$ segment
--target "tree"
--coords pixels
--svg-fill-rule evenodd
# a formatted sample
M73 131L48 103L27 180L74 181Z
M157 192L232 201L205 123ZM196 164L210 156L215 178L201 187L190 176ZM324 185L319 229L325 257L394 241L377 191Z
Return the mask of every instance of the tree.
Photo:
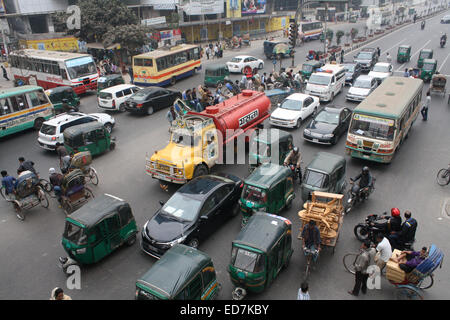
M341 39L344 35L345 34L344 31L340 30L339 29L336 33L336 41L337 45L340 45L341 41Z
M121 25L123 26L112 27L104 36L102 42L105 48L115 43L119 43L123 49L125 49L132 55L136 54L141 47L149 41L147 34L151 32L150 28L143 25Z

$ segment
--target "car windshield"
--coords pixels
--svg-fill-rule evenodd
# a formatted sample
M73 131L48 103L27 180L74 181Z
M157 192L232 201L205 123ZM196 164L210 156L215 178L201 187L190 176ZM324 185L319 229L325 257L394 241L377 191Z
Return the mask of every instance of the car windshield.
M393 140L395 129L394 120L362 115L360 114L354 114L350 128L350 133L366 137L371 138L389 141Z
M231 59L231 63L232 62L238 63L242 61L242 58L239 58L235 57Z
M264 204L267 200L267 195L265 191L259 188L249 185L245 185L242 195L242 197L244 200L252 202L256 204Z
M264 269L264 257L260 254L253 252L240 248L233 247L232 258L232 265L237 268L241 270L253 273L261 273Z
M42 134L51 135L55 135L56 133L56 126L54 126L47 124L44 123L41 128L40 131Z
M363 79L357 78L353 86L353 87L360 88L371 88L371 80L365 79Z
M187 196L180 192L176 192L164 205L161 210L162 213L173 217L177 220L188 221L194 221L198 214L201 205L201 201Z
M305 182L306 185L318 188L326 188L328 184L328 175L325 174L320 172L315 171L308 169L306 173Z
M389 66L381 65L375 65L373 69L374 72L388 73L389 71Z
M185 133L187 132L173 132L171 140L174 143L184 146L192 147L198 145L199 142L201 137L198 135L190 135Z
M63 237L73 243L80 245L86 244L87 238L84 232L84 229L72 223L67 221L66 224L64 233Z
M99 94L99 98L102 99L111 100L112 98L112 94L110 93L104 92L100 92Z
M355 66L356 65L344 65L343 67L345 68L346 72L354 72Z
M371 60L372 58L372 54L368 52L360 52L357 57L356 59L365 60Z
M421 59L425 59L429 57L431 54L428 52L423 52L421 53L419 58Z
M289 99L285 99L287 100L284 100L280 107L280 108L290 110L301 110L303 103L302 101L293 100Z
M434 64L432 63L424 63L423 68L424 71L432 71L434 67Z
M339 113L329 112L323 110L315 117L314 121L316 122L332 124L339 124Z
M312 74L309 80L309 83L313 84L322 85L329 85L331 78L329 75L313 74Z
M138 91L137 93L133 94L131 98L136 101L143 101L147 100L149 93L148 91Z
M81 58L72 59L67 61L66 60L66 65L69 75L71 79L74 79L94 74L98 73L94 62L92 57L83 57Z
M313 68L313 66L311 65L304 64L302 67L302 71L307 72L311 72Z
M398 52L401 53L407 53L408 52L408 48L404 47L400 47Z

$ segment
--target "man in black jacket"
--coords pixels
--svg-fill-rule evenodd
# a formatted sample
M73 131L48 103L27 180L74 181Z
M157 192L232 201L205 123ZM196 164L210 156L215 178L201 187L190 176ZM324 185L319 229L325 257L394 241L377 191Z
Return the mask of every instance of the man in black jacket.
M402 250L405 243L409 243L414 241L417 227L418 223L412 216L411 211L405 211L404 215L405 221L401 225L400 231L393 231L388 237L389 240L393 248Z

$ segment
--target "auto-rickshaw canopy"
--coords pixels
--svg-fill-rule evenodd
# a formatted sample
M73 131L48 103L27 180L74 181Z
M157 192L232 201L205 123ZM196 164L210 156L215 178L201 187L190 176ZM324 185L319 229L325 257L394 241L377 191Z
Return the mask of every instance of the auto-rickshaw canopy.
M205 67L205 73L206 75L217 76L227 75L228 73L228 68L226 64L213 64L215 65L210 65Z
M260 166L253 171L251 175L246 178L244 183L252 185L261 188L269 189L273 186L281 181L286 179L286 177L292 174L290 169L286 167L271 163L265 163Z
M75 221L82 225L87 229L91 228L106 219L113 216L119 214L128 216L132 215L130 205L122 199L106 194L105 194L98 197L96 197L91 201L86 204L79 209L72 213L68 219Z
M423 62L422 70L427 71L432 71L432 69L434 69L437 65L437 60L435 59L424 59ZM434 66L431 68L425 68L426 65Z
M398 49L398 53L406 53L410 52L411 48L411 45L400 45Z
M254 138L255 141L261 142L270 145L277 142L284 142L293 141L293 138L291 133L281 130L276 129L272 129L270 130L266 130L264 134L256 134ZM276 131L278 134L273 133Z
M431 49L422 49L419 54L419 58L431 58L433 55L433 50Z
M269 252L290 226L291 224L289 220L282 217L261 212L257 212L252 216L233 242L233 245L236 244L253 248L265 253Z
M315 157L312 161L306 168L322 172L328 174L330 174L340 167L344 167L345 169L346 162L345 158L341 156L326 152L318 152Z
M168 299L173 297L208 264L212 264L212 261L210 257L204 253L191 247L181 244L176 244L170 249L137 281L137 285L141 285L155 291Z
M76 125L68 128L64 131L63 136L64 134L64 139L67 139L73 141L73 139L86 133L88 133L92 131L100 129L105 128L103 124L97 121L93 121L88 123Z

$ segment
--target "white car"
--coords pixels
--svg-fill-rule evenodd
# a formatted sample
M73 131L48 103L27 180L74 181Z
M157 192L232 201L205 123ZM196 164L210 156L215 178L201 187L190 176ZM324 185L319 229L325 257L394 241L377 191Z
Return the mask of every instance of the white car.
M446 16L442 17L440 23L445 24L450 23L450 15L444 15Z
M384 62L380 62L376 63L371 72L367 75L377 79L379 83L380 83L385 79L393 74L393 67L390 63Z
M41 147L48 150L55 150L57 142L63 143L64 141L63 133L66 128L77 125L97 121L101 122L110 133L115 124L115 119L111 116L105 113L99 113L85 114L77 112L70 112L61 114L44 122L39 132L38 138L38 142Z
M126 111L125 107L126 101L129 97L140 90L140 88L134 85L128 84L121 84L101 90L98 95L98 106L100 109L113 110L117 110L122 112Z
M355 101L363 101L378 85L377 79L372 77L368 75L360 75L355 81L348 91L346 96L346 100Z
M317 113L320 103L318 97L312 96L306 94L298 93L294 93L286 98L282 103L278 105L278 108L273 111L270 117L270 124L274 126L293 128L299 128L303 120L312 115Z
M243 73L246 67L250 67L252 71L253 70L258 69L263 69L264 65L264 61L260 59L251 56L247 56L241 55L242 56L237 56L231 59L232 60L226 63L230 73Z

